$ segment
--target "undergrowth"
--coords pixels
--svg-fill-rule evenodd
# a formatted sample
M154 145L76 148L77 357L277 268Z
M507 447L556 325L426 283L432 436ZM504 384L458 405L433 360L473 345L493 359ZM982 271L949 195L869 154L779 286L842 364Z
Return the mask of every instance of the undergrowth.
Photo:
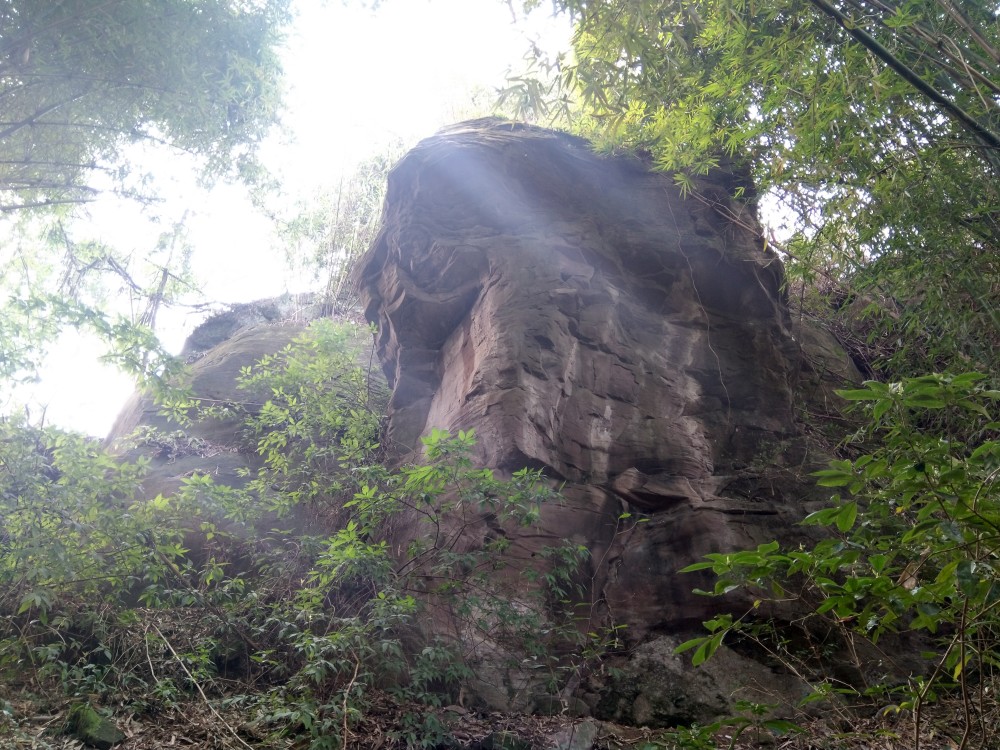
M825 528L824 538L812 547L783 548L775 541L752 550L711 554L685 571L711 570L718 578L710 595L721 596L737 588L750 589L758 598L751 612L720 615L704 623L710 634L685 642L679 651L691 651L694 664L707 660L728 637L747 640L814 688L803 704L826 703L849 723L855 719L842 708L853 703L875 702L884 713L905 715L912 720L907 746L919 750L925 738L927 708L942 700L958 704L959 730L949 740L953 748L989 747L998 718L994 694L1000 650L1000 425L995 412L1000 392L989 388L987 376L971 374L921 376L894 383L866 382L863 388L840 392L863 409L867 424L853 437L856 459L835 461L815 475L819 485L838 489L831 506L807 516L804 523ZM798 607L801 638L758 614L767 602ZM831 664L831 657L845 661L850 677L837 677L817 665Z
M219 712L237 706L264 743L297 739L313 750L346 747L373 696L391 694L400 705L439 706L461 700L460 685L483 659L515 668L530 662L543 677L542 689L556 692L579 665L571 657L583 640L573 612L580 593L575 574L587 550L560 542L528 564L511 553L511 531L537 523L543 504L558 502L558 493L540 471L524 469L505 479L473 464L474 433L435 431L424 437L421 462L387 469L380 440L383 394L371 384L349 327L321 321L281 352L242 372L246 402L208 405L175 400L173 415L195 420L240 417L253 455L242 487L219 485L209 473L189 475L177 492L146 499L141 489L149 458L129 462L110 456L95 441L13 418L0 423L0 682L23 693L86 700L148 716L173 711L194 699ZM434 747L446 730L430 714L417 710L404 721L393 740L399 746ZM147 429L136 439L163 458L195 445L180 432L152 435Z

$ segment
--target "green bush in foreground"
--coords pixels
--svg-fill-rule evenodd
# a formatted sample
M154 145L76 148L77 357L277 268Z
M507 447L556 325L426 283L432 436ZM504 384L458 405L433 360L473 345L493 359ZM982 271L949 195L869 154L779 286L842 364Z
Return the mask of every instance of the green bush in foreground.
M984 706L991 705L991 676L998 663L1000 631L1000 427L995 411L1000 392L988 388L986 376L973 373L952 376L937 374L891 383L867 382L863 388L840 393L863 406L869 422L854 438L862 454L851 460L838 460L816 475L821 486L840 488L831 507L809 515L803 523L827 527L832 534L810 549L781 549L776 541L748 551L712 555L684 570L711 570L718 578L712 595L720 595L742 586L759 592L760 601L800 599L825 626L819 630L839 632L846 643L858 638L873 644L890 634L916 632L934 647L924 654L928 667L902 684L887 683L870 687L868 693L888 696L894 710L912 710L915 720L914 742L918 746L922 706L944 694L957 691L964 708L964 747L981 722ZM692 652L696 664L710 657L730 632L761 633L750 612L740 619L726 614L705 623L711 635L685 642L679 650ZM808 700L859 692L857 686L827 681Z

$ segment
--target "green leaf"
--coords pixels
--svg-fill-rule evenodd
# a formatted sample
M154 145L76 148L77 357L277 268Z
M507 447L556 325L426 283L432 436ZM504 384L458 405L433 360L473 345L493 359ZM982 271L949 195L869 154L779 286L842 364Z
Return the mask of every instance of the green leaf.
M837 527L842 533L846 533L854 526L858 512L858 507L856 502L852 501L847 503L841 508L836 517L835 522Z
M685 641L674 649L674 654L681 654L698 647L708 638L708 635Z
M817 477L817 485L825 487L839 487L848 485L855 480L855 475L851 472L838 469L827 469L818 471L812 473L812 476Z
M976 575L978 566L975 561L969 560L962 560L957 564L956 573L956 577L959 589L965 596L972 597L976 595L978 587L981 581L980 577Z
M875 400L883 397L882 394L878 393L873 390L865 389L854 389L850 390L837 390L836 393L840 397L850 401L864 401Z
M714 562L697 562L680 569L679 573L686 573L695 572L701 570L712 569L718 564Z
M721 645L727 631L723 630L705 639L701 645L696 649L692 659L692 665L697 667L712 657Z
M904 402L907 406L912 407L931 409L940 409L947 406L947 402L940 398L929 393L917 393L919 394L910 395L905 398Z
M807 515L802 522L803 525L830 525L834 522L840 510L839 506L835 507L825 508Z
M802 727L790 721L779 719L765 719L762 724L765 728L778 735L793 733L800 733L805 731Z

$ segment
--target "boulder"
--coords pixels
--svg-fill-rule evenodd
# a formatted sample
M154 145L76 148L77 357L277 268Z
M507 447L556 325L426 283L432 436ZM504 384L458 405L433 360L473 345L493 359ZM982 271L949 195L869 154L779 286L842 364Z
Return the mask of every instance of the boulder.
M176 491L185 477L196 471L213 475L217 483L240 487L247 481L239 472L255 463L255 446L243 433L242 419L235 418L196 419L190 424L182 425L163 415L151 395L141 391L133 394L120 412L106 441L107 445L130 459L143 454L152 460L144 485L146 495L169 494ZM252 325L230 331L206 350L197 350L197 357L190 357L190 390L203 404L221 406L265 399L266 394L252 394L238 389L238 378L242 368L252 366L265 356L278 352L303 331L304 326L296 322L270 325ZM215 328L215 318L210 318L189 337L187 348L200 337L202 328ZM156 437L141 438L136 446L131 439L138 429Z
M744 613L753 602L736 596L721 600L691 594L693 588L711 584L709 578L677 572L707 554L802 538L796 523L825 496L816 496L802 478L822 455L815 455L799 419L813 399L828 399L833 386L858 377L849 359L828 334L795 335L785 296L782 263L763 241L752 206L732 195L741 178L723 170L699 180L686 197L670 174L653 172L640 158L597 156L582 139L540 128L492 119L457 124L419 143L390 172L381 230L357 272L366 318L378 327L377 350L392 390L387 431L399 462L420 456L420 437L434 428L476 431L480 461L503 474L526 466L540 469L562 489L562 502L544 511L541 528L518 535L512 547L527 565L540 564L542 548L568 541L588 547L582 632L619 628L632 650L662 638L700 632L700 623L723 610ZM501 684L473 686L473 692L489 705L506 708L536 705L528 676L485 664L479 670ZM729 699L733 689L723 670L707 693ZM725 706L703 701L697 718ZM754 681L776 680L763 665ZM651 707L645 721L669 714Z
M433 429L476 430L479 461L503 477L523 467L539 468L560 494L533 528L503 528L489 512L457 519L448 530L456 556L500 535L507 537L509 565L490 571L512 614L546 606L550 622L535 635L534 658L517 659L490 626L496 613L468 612L464 622L431 599L418 636L456 641L474 671L459 690L459 698L497 709L558 713L662 726L731 713L737 699L793 705L809 688L785 671L723 647L709 665L696 670L673 647L704 631L700 623L723 612L793 619L802 613L755 607L748 593L712 598L691 593L714 583L709 575L678 573L708 553L808 540L798 522L827 499L813 488L807 473L825 463L828 438L806 418L840 413L833 389L861 378L832 334L788 312L782 264L763 242L752 204L735 197L746 178L721 169L697 181L686 197L669 174L653 172L640 158L596 155L584 140L553 131L491 119L461 123L419 143L391 171L380 233L356 271L365 317L377 326L376 350L390 388L384 445L396 465L421 459L421 437ZM202 420L183 428L163 420L147 397L136 396L117 421L112 441L146 425L176 437L138 446L128 453L152 458L146 494L170 493L193 471L211 472L219 483L241 485L240 469L255 466L255 453L235 420ZM254 303L207 322L187 342L196 396L223 403L247 397L234 388L240 368L284 346L300 331L300 322L286 322L280 305ZM573 579L572 623L558 622L566 597L539 599L528 591L550 567L548 552L566 544L583 546L589 554ZM401 556L428 526L398 516L385 531ZM578 634L557 646L557 624ZM556 644L550 659L535 657L550 643ZM303 518L289 519L292 529L310 524ZM252 539L260 529L233 530Z
M127 739L126 735L111 721L102 715L88 703L77 703L72 706L69 712L65 732L86 745L101 750L109 750Z
M243 416L222 414L208 417L191 410L189 422L182 424L162 414L152 395L141 391L134 393L119 414L104 444L114 453L127 460L148 459L141 495L149 498L176 493L190 477L201 474L208 475L216 486L244 489L262 463L257 450L258 437L246 429ZM205 320L188 338L183 350L189 367L189 385L192 396L205 406L238 406L247 414L254 415L271 394L239 388L240 372L283 349L304 332L309 322L322 315L322 307L309 297L286 296L237 305ZM264 512L253 522L238 522L224 516L209 498L202 509L204 515L185 532L184 545L191 560L199 564L218 554L228 562L230 573L245 572L246 548L268 546L268 537L280 538L284 532L320 532L326 528L316 522L321 509L304 504L294 506L286 513ZM357 337L352 343L361 365L367 367L371 356L371 338L366 328L357 325ZM386 387L376 367L370 388L381 397ZM221 533L207 536L200 522L212 522Z

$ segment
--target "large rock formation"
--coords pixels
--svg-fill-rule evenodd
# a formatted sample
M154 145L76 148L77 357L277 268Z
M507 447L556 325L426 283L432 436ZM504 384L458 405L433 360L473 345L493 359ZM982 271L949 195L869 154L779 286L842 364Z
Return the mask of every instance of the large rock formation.
M546 544L568 539L588 546L591 560L585 578L592 604L589 628L625 624L628 643L659 655L663 670L680 658L655 642L693 631L723 606L737 610L750 603L692 596L691 589L707 582L677 571L710 552L736 550L792 535L807 506L791 467L810 462L795 411L804 390L821 398L854 368L829 336L811 329L806 337L822 359L811 361L795 336L783 292L783 265L762 243L752 207L731 196L739 179L724 171L700 180L686 199L670 175L652 172L639 159L599 157L580 139L530 126L488 120L459 124L422 141L391 172L381 231L359 271L367 318L378 325L378 351L392 388L388 434L402 459L419 450L419 437L433 428L476 430L482 461L499 471L538 466L563 487L564 502L546 512L542 531L517 539L525 560ZM591 685L590 708L611 717L658 723L704 718L725 708L731 686L717 680L697 698L690 695L694 682L658 676L644 689L641 678L658 670L645 663L628 680L633 694L622 701L598 695L603 686ZM791 699L797 689L760 667L752 679L733 653L721 669L746 683L757 681ZM478 686L482 698L495 704L527 691L514 675L508 685Z
M391 172L381 232L357 272L368 319L378 325L378 353L391 387L386 441L398 463L419 458L421 436L435 428L476 431L481 462L503 474L525 466L542 469L563 499L545 509L539 529L498 529L495 517L461 522L470 547L499 532L511 539L510 556L522 567L545 567L545 549L568 543L585 546L590 555L575 579L585 593L575 610L581 632L624 636L626 645L612 660L616 670L585 670L594 663L570 654L564 671L541 680L504 656L482 627L473 635L441 609L420 620L426 632L470 642L476 676L465 685L464 696L499 709L576 711L638 724L664 725L708 720L729 711L734 697L792 703L807 689L793 678L725 647L699 671L672 650L720 611L746 612L753 602L733 596L722 600L693 595L692 588L712 586L710 577L677 573L707 553L741 549L802 534L795 525L818 500L803 477L824 455L814 456L800 413L833 411L832 389L858 374L831 335L791 317L784 297L782 264L762 243L752 208L731 195L745 181L725 170L699 181L685 199L670 175L652 173L640 159L597 156L579 139L543 129L489 120L460 124L420 143ZM270 303L247 306L206 322L188 342L196 395L223 404L246 397L234 387L239 368L286 345L300 327L274 324L288 314ZM184 434L196 450L143 445L134 450L152 457L148 494L173 492L192 471L210 472L219 482L239 485L258 460L235 420L197 420ZM180 426L162 420L148 397L136 396L120 417L113 439L144 425L170 433ZM515 608L532 606L517 564L494 573ZM403 550L427 527L394 520L394 549Z
M143 454L152 461L143 486L146 495L174 493L192 472L210 473L220 485L242 486L246 480L242 472L256 463L256 451L242 433L242 420L238 418L198 419L188 425L181 425L164 416L151 394L139 391L133 394L120 412L105 442L110 447L131 460ZM239 403L255 396L239 390L238 380L241 370L282 349L304 330L305 322L316 316L313 301L285 297L238 305L210 317L196 328L187 339L182 354L191 366L191 393L206 405ZM138 430L155 431L164 445L130 445L129 439ZM183 444L172 445L168 442L174 434Z

